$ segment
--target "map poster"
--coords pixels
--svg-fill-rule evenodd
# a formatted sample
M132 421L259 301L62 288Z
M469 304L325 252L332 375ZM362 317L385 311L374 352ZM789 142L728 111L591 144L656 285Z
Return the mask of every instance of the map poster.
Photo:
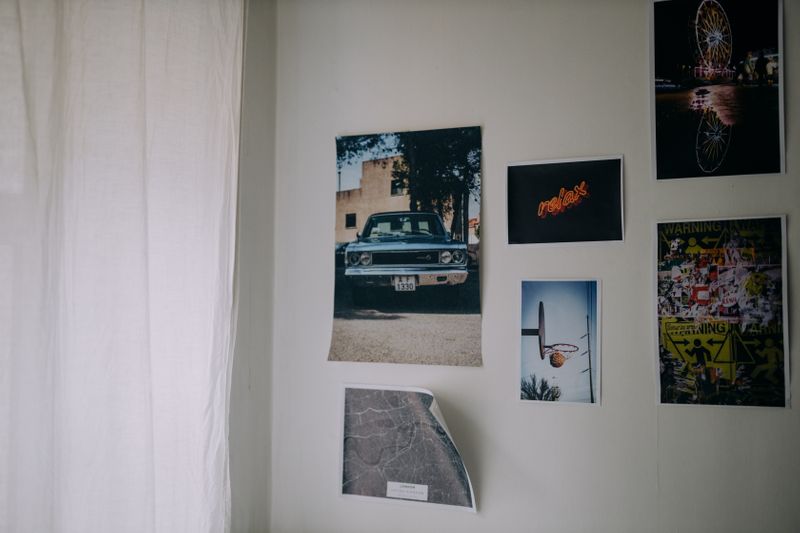
M785 172L785 152L783 88L786 79L782 47L782 0L658 0L653 3L651 84L652 140L654 157L653 170L657 179L668 179L731 175L747 175Z
M476 511L474 494L467 470L446 426L433 394L425 389L401 387L347 386L344 392L344 411L341 491L343 495L428 504L434 504Z
M508 218L508 244L581 242L592 241L623 241L622 155L603 158L529 162L509 165L507 178Z
M329 176L336 179L333 328L328 360L338 361L473 366L481 366L480 244L481 228L481 127L474 126L442 129L341 136L336 139L336 173Z
M526 401L551 402L600 403L600 344L598 323L600 307L599 280L523 280L521 284L521 327L520 399Z
M754 406L787 406L789 397L787 310L785 219L780 217L662 222L657 224L657 322L661 403Z

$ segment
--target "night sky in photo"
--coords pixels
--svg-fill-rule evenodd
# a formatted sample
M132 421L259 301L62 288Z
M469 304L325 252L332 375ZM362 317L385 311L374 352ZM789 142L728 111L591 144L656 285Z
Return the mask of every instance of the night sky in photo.
M667 0L654 3L655 59L655 77L670 77L677 65L695 65L694 26L695 18L700 1ZM732 64L742 60L748 51L753 52L754 58L761 49L778 50L778 1L757 2L738 0L720 0L719 3L726 12L733 38Z

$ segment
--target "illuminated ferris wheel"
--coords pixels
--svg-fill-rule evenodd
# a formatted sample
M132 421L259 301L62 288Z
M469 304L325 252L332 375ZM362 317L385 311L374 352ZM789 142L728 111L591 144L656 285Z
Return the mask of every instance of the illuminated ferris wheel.
M732 36L731 27L727 16L723 8L717 0L703 0L698 7L695 20L695 35L702 65L708 69L713 71L727 68L730 62L732 53Z

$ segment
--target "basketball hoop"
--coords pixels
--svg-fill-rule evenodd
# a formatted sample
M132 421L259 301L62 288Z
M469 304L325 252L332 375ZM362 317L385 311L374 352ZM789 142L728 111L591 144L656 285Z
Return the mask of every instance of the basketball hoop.
M538 328L523 328L521 332L523 336L534 336L538 337L539 350L542 361L549 357L551 366L558 368L562 366L564 362L573 356L578 349L576 345L565 343L559 343L548 345L545 342L545 314L543 302L540 301L538 308L538 319L539 321Z
M565 343L559 343L545 346L541 357L549 357L551 366L555 368L559 368L577 352L578 348L576 345Z

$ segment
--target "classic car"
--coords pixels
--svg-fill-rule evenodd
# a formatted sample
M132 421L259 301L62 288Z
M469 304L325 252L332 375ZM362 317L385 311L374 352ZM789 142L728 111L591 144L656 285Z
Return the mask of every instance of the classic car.
M358 290L367 287L390 287L399 292L414 291L419 287L444 285L453 286L465 283L468 275L467 265L468 260L466 243L451 239L438 213L402 211L372 214L367 220L362 233L357 235L357 240L346 245L344 257L346 278L354 289L354 297Z

